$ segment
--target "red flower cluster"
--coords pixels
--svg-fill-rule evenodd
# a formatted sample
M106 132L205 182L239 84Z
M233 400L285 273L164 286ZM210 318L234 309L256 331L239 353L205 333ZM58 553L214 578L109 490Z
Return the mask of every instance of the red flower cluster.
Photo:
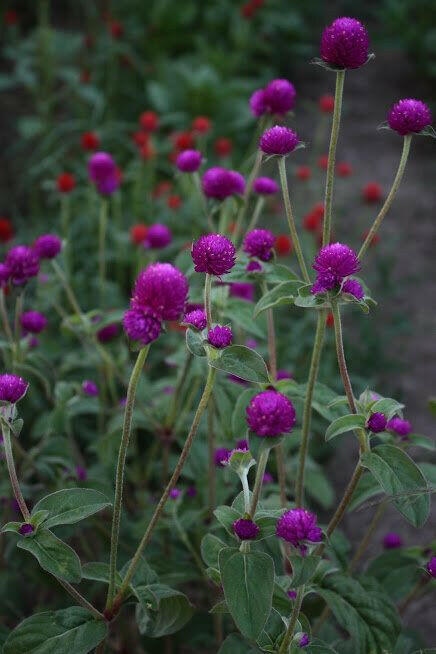
M159 116L154 112L149 110L143 112L140 117L139 121L142 129L146 132L152 132L157 130L159 126Z
M147 236L148 232L148 227L144 224L137 224L132 226L130 230L130 237L133 244L138 245L144 242Z
M364 200L369 203L376 203L381 201L383 194L382 187L376 182L371 182L364 186L362 190L362 195Z
M62 193L69 193L74 189L76 185L76 181L74 176L69 173L65 172L58 175L56 182L57 186L57 190Z
M377 234L374 234L370 241L370 246L374 246L378 244L380 240L380 236L376 233ZM366 230L362 236L362 240L364 241L367 237L369 233L369 230Z
M305 230L318 233L322 230L322 226L324 214L324 207L322 203L318 203L320 204L316 204L310 212L304 216L303 221L303 226Z
M123 26L120 22L115 20L111 20L108 25L109 31L111 35L114 39L118 39L122 37L124 33L124 28Z
M211 120L207 117L203 116L199 116L193 120L192 127L193 131L200 134L204 134L210 131L212 124Z
M17 24L18 22L18 15L17 11L11 9L4 11L4 23L8 26L12 26Z
M302 165L304 166L299 166L296 171L296 175L299 180L303 181L307 181L311 176L312 175L311 168L308 166Z
M167 206L171 209L175 211L179 209L180 208L182 204L182 200L180 196L176 195L170 195L167 200Z
M5 217L0 217L0 242L5 243L9 241L14 236L14 232L11 221Z
M172 188L172 184L171 182L167 180L162 180L164 181L159 182L154 189L152 194L154 198L158 198L163 196L170 192Z
M218 157L225 157L230 155L232 151L233 147L232 141L229 138L223 137L216 139L214 146L214 151Z
M100 145L100 139L98 135L94 132L84 132L81 137L81 146L83 150L88 151L94 151L98 149Z
M324 170L327 170L328 162L328 155L326 154L320 156L317 163L318 167Z
M259 9L264 5L264 0L250 0L244 4L240 7L241 16L246 19L250 19L254 16L258 9Z
M341 162L339 163L338 163L336 168L337 172L337 174L341 177L347 177L351 175L353 171L351 165L347 162Z
M159 117L154 111L145 111L139 116L140 129L132 134L132 139L135 144L142 159L149 160L155 156L156 152L155 148L151 140L151 133L157 130L159 126Z
M324 94L326 95L321 96L319 100L319 109L324 113L332 113L334 109L334 96L329 94Z
M291 253L292 249L292 242L289 236L285 235L280 235L276 238L275 245L275 250L279 256L285 256Z

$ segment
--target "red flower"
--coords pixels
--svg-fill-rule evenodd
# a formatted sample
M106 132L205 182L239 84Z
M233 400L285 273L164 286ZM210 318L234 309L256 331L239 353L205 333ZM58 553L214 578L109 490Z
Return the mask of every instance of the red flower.
M341 162L337 164L337 174L342 177L347 177L351 175L353 171L351 165L347 162Z
M320 156L317 163L318 167L322 169L327 170L328 162L328 155L326 154Z
M109 28L111 35L114 39L117 39L121 37L124 33L124 28L122 24L118 21L111 21L109 24Z
M0 217L0 242L5 243L9 241L14 236L14 232L11 221L5 217Z
M224 157L230 155L232 151L233 146L232 142L229 138L221 137L216 140L214 144L214 149L216 154L220 157Z
M243 4L240 9L242 17L249 19L254 15L256 11L256 7L250 2L246 2L248 3Z
M140 154L143 160L149 160L151 159L155 156L156 152L154 145L150 142L146 142L140 149Z
M265 0L251 0L251 4L256 8L261 8L263 5Z
M159 118L157 114L153 111L144 111L140 116L139 121L142 128L147 132L152 132L158 129L159 125Z
M148 227L143 224L137 224L132 226L130 230L130 236L132 243L138 245L144 242L147 236L148 231Z
M138 147L142 147L148 143L149 139L149 134L143 131L137 131L132 134L132 139L134 142Z
M303 227L308 231L313 231L315 232L319 230L322 224L324 213L324 206L320 203L315 206L303 219Z
M93 151L98 149L100 145L100 139L98 135L94 132L86 132L82 134L81 141L81 145L82 149L86 150Z
M334 96L333 96L329 94L324 94L326 95L321 96L319 100L319 106L320 110L324 113L332 113L334 110Z
M285 256L289 254L292 250L292 242L289 236L285 235L280 235L276 238L275 245L275 250L279 256Z
M380 237L376 232L371 239L370 244L372 246L374 246L378 244L380 240ZM367 237L369 233L369 230L366 230L363 235L361 240L365 240Z
M184 132L175 133L172 137L173 142L176 148L180 150L190 149L194 148L195 144L195 140L191 132L186 131Z
M212 124L210 119L204 116L200 116L196 118L195 118L192 124L192 129L197 132L203 134L208 132L211 128Z
M117 165L115 169L115 174L119 183L119 185L121 185L123 181L123 172Z
M311 171L310 167L306 166L299 166L296 171L296 175L299 180L304 181L308 180L311 176Z
M327 327L332 328L334 325L334 320L333 313L329 312L326 319L326 325Z
M181 207L182 203L182 199L177 195L172 195L168 197L167 201L167 205L170 209L174 210L178 210Z
M374 203L379 202L382 198L382 187L376 182L371 182L362 188L362 193L363 197L366 202L370 203Z
M157 184L153 191L153 196L154 198L158 198L165 194L169 193L172 187L172 183L171 182L167 180L163 180Z
M6 10L4 13L4 21L6 25L10 26L14 25L18 23L18 15L17 11L10 9L11 10Z
M74 189L76 185L76 181L73 175L69 173L65 172L58 175L56 182L58 191L62 193L69 193Z
M80 74L80 82L84 84L86 84L90 82L91 76L90 71L87 69L82 69L81 73Z

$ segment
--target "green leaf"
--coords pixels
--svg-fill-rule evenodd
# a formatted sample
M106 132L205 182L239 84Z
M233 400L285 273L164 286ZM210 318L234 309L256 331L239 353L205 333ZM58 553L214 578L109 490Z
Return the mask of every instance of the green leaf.
M419 560L414 556L409 554L403 548L385 551L375 559L371 561L366 572L367 575L376 578L383 588L389 595L392 600L397 602L408 594L422 575L422 571L419 566Z
M350 512L362 505L365 502L375 496L380 494L381 490L378 481L369 472L365 472L361 477L352 495L351 501L346 510Z
M57 611L47 611L33 615L20 623L9 635L3 647L3 654L88 654L104 639L107 633L107 625L101 620L96 620L90 612L80 607L71 607Z
M247 332L259 338L265 338L265 330L263 325L258 323L253 320L253 308L251 302L242 301L238 301L229 301L223 314L224 317L232 321L232 324L242 328Z
M242 379L256 383L263 384L269 383L268 371L265 362L261 356L256 352L247 347L239 345L234 345L224 349L220 356L216 359L209 362L211 366L226 373L236 375Z
M234 437L238 439L243 437L247 431L246 410L247 407L252 398L258 393L258 390L250 389L245 389L239 396L232 414L232 429Z
M295 588L307 584L314 576L321 558L322 557L311 555L303 557L297 555L289 556L293 572L290 587Z
M214 568L218 568L218 559L219 553L222 549L227 547L223 541L217 537L211 534L206 534L202 540L201 545L201 554L204 561L207 565Z
M153 585L134 587L134 592L138 599L139 603L136 609L136 618L139 630L141 634L153 638L157 638L175 633L181 629L192 617L194 610L186 595L165 585L159 584L151 584Z
M397 447L390 445L378 445L370 453L366 453L361 456L361 462L363 466L369 469L387 495L394 496L400 496L394 499L394 504L398 511L415 527L422 527L428 518L430 507L430 502L427 482L421 471L407 454Z
M404 407L404 405L391 398L384 398L379 400L378 400L371 405L371 413L380 412L384 414L389 421L392 417L396 414L401 412Z
M325 434L325 440L328 441L340 434L347 432L352 431L357 428L364 428L366 423L365 415L359 414L350 414L348 415L342 416L333 421L329 426Z
M260 652L258 648L251 644L247 641L239 634L230 634L225 640L222 644L217 654L256 654Z
M42 498L35 506L32 512L33 516L37 511L44 510L49 511L50 516L44 525L48 528L58 525L75 523L112 505L103 494L97 490L80 488L72 488L58 491Z
M294 281L294 280L299 281L300 285L304 284L292 270L286 266L282 264L264 264L266 275L267 282L273 284L278 284L283 282Z
M220 559L221 578L225 597L229 610L238 628L245 637L254 640L258 638L265 625L271 610L274 581L274 566L272 558L265 553L253 551L243 553L239 551L229 557L225 562L222 569Z
M407 436L407 442L411 445L417 447L421 447L425 449L433 451L435 448L435 442L431 439L423 435L413 433Z
M52 532L45 528L37 530L35 536L28 538L23 538L17 542L17 547L30 552L38 561L41 567L48 572L68 582L77 583L81 581L81 566L79 558L74 550L68 545L56 537Z
M238 511L231 507L223 505L216 508L213 513L217 519L228 532L233 536L232 525L236 520L242 517Z
M6 533L8 532L19 533L19 530L23 523L21 522L8 522L1 528L0 533Z
M286 281L279 284L263 295L256 305L253 314L254 318L258 317L262 312L272 307L284 304L293 304L295 296L301 283L298 279L293 281Z
M196 331L190 328L186 329L186 345L188 350L194 355L200 357L206 357L206 352L203 344L204 338L201 332Z
M82 565L82 578L90 580L98 581L109 584L109 564L102 562L90 562ZM116 585L119 586L122 584L122 578L119 572L116 572L115 579Z

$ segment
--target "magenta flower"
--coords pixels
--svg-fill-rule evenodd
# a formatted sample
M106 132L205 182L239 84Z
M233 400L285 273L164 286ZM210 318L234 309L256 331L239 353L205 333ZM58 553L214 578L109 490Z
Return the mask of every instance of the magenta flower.
M245 181L243 177L240 173L220 167L214 167L207 170L202 177L202 186L204 194L208 197L223 200L228 197L235 194L243 194L245 189Z
M357 68L365 64L368 58L369 38L367 31L360 21L353 18L343 17L335 19L330 26L326 27L322 35L321 44L321 58L327 63L340 68L351 69Z
M197 309L187 313L183 320L184 323L200 331L204 329L207 324L207 320L205 312L201 309Z
M287 596L291 599L293 600L296 599L297 595L297 592L293 590L288 590L287 592Z
M262 266L258 261L252 260L247 264L246 268L245 268L247 272L257 272L262 271L263 267Z
M178 320L183 311L188 291L188 282L185 276L180 270L168 263L159 263L150 264L150 265L140 273L136 281L131 302L131 308L141 310L148 315L152 315L158 320Z
M366 425L368 429L374 433L379 433L385 430L387 424L387 420L384 414L380 412L372 413L368 420Z
M5 285L9 281L10 275L10 270L6 264L2 263L0 263L0 288Z
M237 441L236 445L236 449L242 451L247 451L249 450L248 441L245 439L241 439Z
M83 466L77 465L75 468L75 472L76 476L79 481L86 481L88 476L87 471Z
M401 436L408 436L412 429L411 424L409 421L402 419L398 417L393 417L387 422L386 429L394 432Z
M14 404L20 400L24 396L27 391L29 384L20 377L12 374L0 374L0 400Z
M88 162L88 173L90 178L95 184L100 194L109 195L119 188L119 178L117 168L114 160L111 155L105 152L95 152L90 158Z
M311 290L314 294L330 290L336 286L341 284L344 278L355 273L359 270L359 261L354 251L346 245L339 243L335 243L323 247L315 258L313 267L318 273L316 281Z
M28 523L24 523L20 526L19 531L19 533L23 536L27 536L34 532L34 527L32 524Z
M388 123L391 128L403 136L412 133L418 133L431 124L432 120L431 112L428 106L420 100L412 99L402 99L392 107L388 115Z
M399 534L398 534L394 532L388 532L384 537L383 541L383 545L385 549L393 549L401 547L403 544L402 540Z
M20 320L21 325L26 332L36 334L40 333L47 325L47 321L46 317L42 314L36 311L30 311L22 314Z
M436 556L434 556L426 563L426 568L429 574L434 578L436 578Z
M229 457L230 457L232 450L229 449L224 447L220 447L222 448L217 448L214 453L214 462L217 467L224 467L227 465Z
M307 633L302 633L301 637L298 644L299 648L305 648L310 643L310 639Z
M169 496L171 499L176 500L181 494L181 490L177 488L174 488L170 491Z
M233 334L231 328L224 326L216 325L215 327L209 330L207 337L210 344L214 347L220 349L224 348L230 345L233 338Z
M36 276L39 271L39 258L32 248L25 246L17 246L8 251L5 261L5 265L9 269L11 281L15 285L23 285L32 277Z
M59 253L61 251L62 245L60 238L55 235L50 234L46 234L37 238L34 244L33 248L40 259L52 259L56 257Z
M259 117L263 115L267 110L266 102L265 97L265 93L264 89L257 89L251 96L249 102L250 108L252 113L255 117Z
M262 483L268 485L266 484L274 483L274 478L271 473L267 472L265 472L263 476Z
M239 298L249 302L254 302L254 285L249 282L235 282L230 284L229 292L230 296Z
M276 535L286 541L290 543L304 554L307 548L305 544L306 541L313 542L320 542L322 539L322 530L316 524L317 519L316 515L304 509L296 508L287 511L278 519L276 530Z
M240 540L254 540L257 536L259 532L259 528L257 524L250 519L241 518L232 523L232 527L234 532Z
M260 437L271 437L290 432L295 424L296 418L295 410L291 401L284 395L274 390L266 390L254 396L250 402L246 409L246 417L249 428Z
M232 242L226 237L219 234L210 234L201 237L193 243L191 253L196 272L204 272L213 275L220 276L229 272L235 263L236 251Z
M161 325L160 321L151 315L146 315L146 313L140 309L129 309L124 313L123 324L124 330L128 338L132 341L137 341L144 346L155 340L159 337L161 330Z
M290 372L284 369L279 369L277 372L276 379L277 381L285 379L293 379L293 374Z
M276 193L279 191L279 187L276 181L268 177L260 177L254 180L253 189L257 194L262 195L271 195Z
M98 387L93 381L89 380L84 380L82 383L82 390L84 394L93 397L95 397L99 395L99 391Z
M353 295L356 299L361 300L364 296L364 292L363 288L360 283L356 280L352 279L347 279L342 286L342 292L347 293Z
M98 330L97 334L97 338L99 342L104 343L108 342L112 340L117 336L119 329L118 323L112 323Z
M276 125L263 133L260 139L260 148L265 154L272 155L286 155L292 152L299 143L299 139L296 133L291 128Z
M146 247L148 245L152 249L161 249L167 246L171 242L172 238L172 234L169 228L165 225L158 223L150 226L147 232L145 243Z
M202 161L202 155L200 151L191 149L182 151L178 156L176 160L176 165L178 169L182 172L187 172L191 173L197 171L201 165Z
M266 87L264 91L264 101L269 113L283 115L295 107L296 92L292 83L285 79L274 79Z
M256 229L247 233L244 239L243 246L243 251L252 256L257 257L263 261L268 261L272 256L272 249L275 242L275 238L273 234L270 230L262 229Z

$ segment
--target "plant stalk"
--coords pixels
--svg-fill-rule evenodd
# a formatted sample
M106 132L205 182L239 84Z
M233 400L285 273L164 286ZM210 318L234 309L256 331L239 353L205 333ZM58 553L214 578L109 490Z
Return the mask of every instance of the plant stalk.
M212 276L208 273L206 273L204 293L204 299L205 307L207 322L207 326L208 332L211 328L212 324L211 299L211 290Z
M297 596L295 600L288 627L281 645L278 651L278 654L287 654L292 638L294 634L296 624L298 619L302 604L304 596L304 585L299 587L297 591Z
M6 461L10 479L13 492L16 500L18 504L24 520L28 523L30 520L30 513L26 503L22 494L15 466L12 449L10 429L5 427L2 423L2 431Z
M104 299L105 289L106 265L106 254L105 249L106 243L107 221L108 204L106 199L102 198L101 201L99 217L99 281L100 303L101 305Z
M270 451L269 448L262 451L259 458L256 474L252 497L250 510L250 514L251 518L254 518L262 487L263 479Z

